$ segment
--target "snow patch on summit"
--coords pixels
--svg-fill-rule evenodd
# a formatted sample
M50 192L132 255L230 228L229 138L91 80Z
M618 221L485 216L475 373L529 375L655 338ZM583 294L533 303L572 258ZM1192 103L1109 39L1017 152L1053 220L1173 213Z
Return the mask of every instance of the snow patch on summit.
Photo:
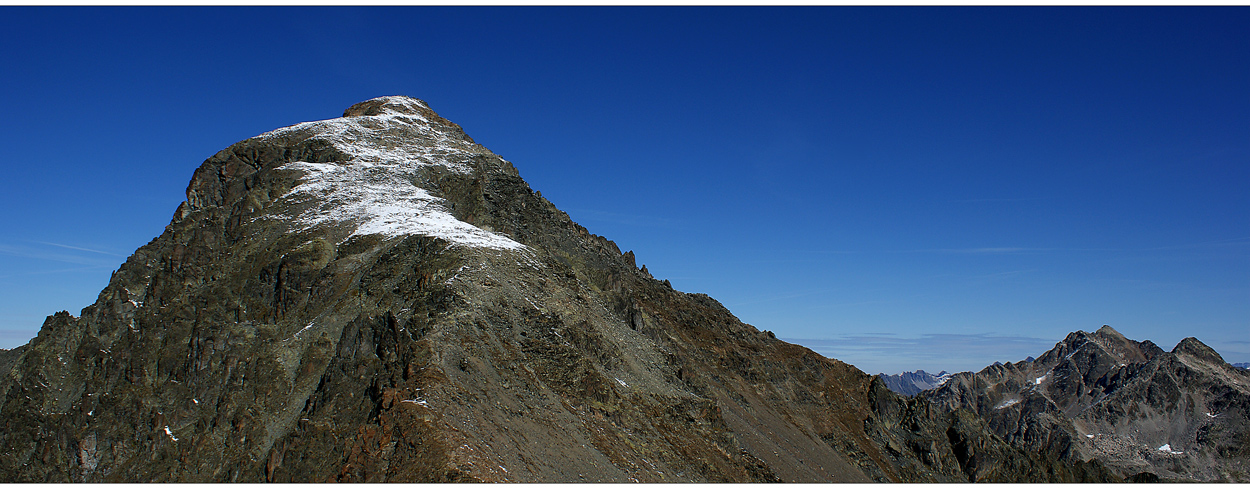
M491 153L473 142L456 129L431 121L414 110L400 111L385 106L381 115L347 117L297 124L256 136L260 140L289 138L326 141L349 157L347 162L317 163L298 161L282 165L279 169L300 171L304 176L282 198L306 207L295 219L296 224L308 229L323 224L343 224L356 225L351 236L377 234L392 237L416 234L441 238L459 245L497 249L521 249L525 246L505 236L487 231L457 219L442 205L443 200L412 183L422 167L438 166L460 174L470 174L473 170L465 162ZM403 97L387 97L385 103L405 107L420 103L416 100Z
M281 169L299 170L305 173L299 184L283 197L306 201L313 205L297 217L297 222L308 229L324 223L355 223L357 227L351 236L377 234L391 237L415 234L442 238L457 244L498 249L519 249L525 246L502 235L489 232L455 218L441 204L442 200L410 182L402 172L395 171L394 165L380 164L356 161L350 164L295 162L284 165Z
M439 164L461 173L468 173L472 170L464 164L449 161L446 157L459 153L466 154L471 147L476 145L454 134L450 134L421 115L388 111L380 115L348 117L302 123L278 129L259 135L258 139L269 139L293 136L305 139L326 141L350 156L352 162ZM414 135L426 141L414 145Z

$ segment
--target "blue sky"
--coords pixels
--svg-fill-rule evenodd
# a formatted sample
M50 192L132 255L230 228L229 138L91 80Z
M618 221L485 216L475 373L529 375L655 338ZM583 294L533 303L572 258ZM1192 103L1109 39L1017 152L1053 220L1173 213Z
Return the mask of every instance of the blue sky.
M162 232L199 163L233 142L282 126L338 116L350 104L384 94L420 97L484 145L514 163L530 185L596 234L607 236L681 291L709 293L747 322L869 371L966 370L1040 354L1071 331L1111 325L1132 339L1151 339L1166 348L1195 335L1233 362L1250 361L1250 88L1250 11L1246 8L321 8L26 8L0 7L0 99L4 109L0 148L0 348L20 345L34 335L46 314L88 306L126 255Z

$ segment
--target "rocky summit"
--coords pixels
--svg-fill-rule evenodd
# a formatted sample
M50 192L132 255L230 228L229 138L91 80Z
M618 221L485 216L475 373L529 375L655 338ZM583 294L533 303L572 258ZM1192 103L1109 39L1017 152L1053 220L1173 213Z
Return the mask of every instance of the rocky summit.
M1042 451L1064 460L1099 460L1115 471L1136 481L1250 481L1250 372L1228 364L1213 350L1193 337L1184 339L1169 352L1148 341L1131 341L1107 325L1092 333L1077 331L1035 360L990 366L977 373L958 373L938 388L920 395L946 409L968 409L977 412L998 435L1021 447Z
M513 165L484 148L417 98L383 97L353 105L340 118L297 124L236 143L207 159L196 171L165 232L129 256L94 303L75 316L63 311L49 317L30 344L0 353L0 480L44 482L241 482L510 481L514 482L805 481L1105 481L1122 479L1099 462L1039 443L1011 443L1031 435L977 415L983 408L955 407L896 395L878 378L742 323L711 297L676 290L637 266L634 255L578 225L524 182ZM1240 390L1220 397L1187 397L1193 377L1186 377L1159 398L1216 421L1173 428L1215 440L1245 439L1228 413ZM1208 353L1193 345L1161 362L1154 350L1130 349L1131 372L1164 376L1211 368ZM1043 413L1073 413L1111 389L1091 394L1056 371L1039 384L1052 394L1078 388L1080 405L1020 399ZM1128 414L1110 410L1078 428L1117 437L1130 427L1117 420L1158 407L1139 406ZM1191 438L1142 438L1192 455ZM1034 370L1103 353L1087 349L1075 356L1045 357ZM1131 377L1113 375L1104 381L1120 385Z

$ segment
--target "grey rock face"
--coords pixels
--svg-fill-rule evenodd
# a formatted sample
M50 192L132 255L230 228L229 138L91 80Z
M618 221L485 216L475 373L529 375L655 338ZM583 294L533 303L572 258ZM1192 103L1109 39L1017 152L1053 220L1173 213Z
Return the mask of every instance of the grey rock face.
M676 291L636 267L633 255L580 226L523 182L513 165L479 145L417 98L385 97L354 105L339 119L295 124L234 144L203 162L164 233L134 253L80 317L57 312L27 346L0 354L0 481L152 481L156 482L461 481L1060 481L1109 480L1098 463L1075 465L1010 446L970 412L942 410L897 396L868 374L745 325L711 297Z
M1138 342L1126 338L1106 325L1094 333L1075 332L1034 361L988 367L977 373L959 373L941 387L921 396L949 409L964 408L975 410L997 434L1019 446L1042 451L1064 460L1100 460L1124 477L1157 477L1165 480L1248 481L1247 463L1250 459L1250 375L1225 363L1217 353L1193 337L1184 339L1169 353L1148 341Z

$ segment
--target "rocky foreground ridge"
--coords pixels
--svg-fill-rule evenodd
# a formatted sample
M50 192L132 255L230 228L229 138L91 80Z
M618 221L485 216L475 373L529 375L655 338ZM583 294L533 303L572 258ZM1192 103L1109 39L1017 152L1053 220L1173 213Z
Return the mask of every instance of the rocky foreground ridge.
M742 323L710 296L679 292L637 267L634 256L573 222L524 183L516 169L415 98L385 97L350 106L342 118L299 124L236 143L203 162L188 186L186 199L162 234L135 252L81 316L55 313L28 345L0 354L0 481L312 482L316 481L1104 481L1122 478L1099 463L1041 444L1008 442L1016 433L986 421L973 409L898 396L876 378Z
M985 419L996 434L1021 447L1041 451L1062 460L1099 460L1115 471L1142 481L1250 481L1250 372L1227 364L1219 354L1192 336L1183 340L1168 352L1149 341L1129 340L1107 325L1092 333L1076 331L1035 360L994 365L975 373L958 373L940 386L919 396L946 409L970 409Z

